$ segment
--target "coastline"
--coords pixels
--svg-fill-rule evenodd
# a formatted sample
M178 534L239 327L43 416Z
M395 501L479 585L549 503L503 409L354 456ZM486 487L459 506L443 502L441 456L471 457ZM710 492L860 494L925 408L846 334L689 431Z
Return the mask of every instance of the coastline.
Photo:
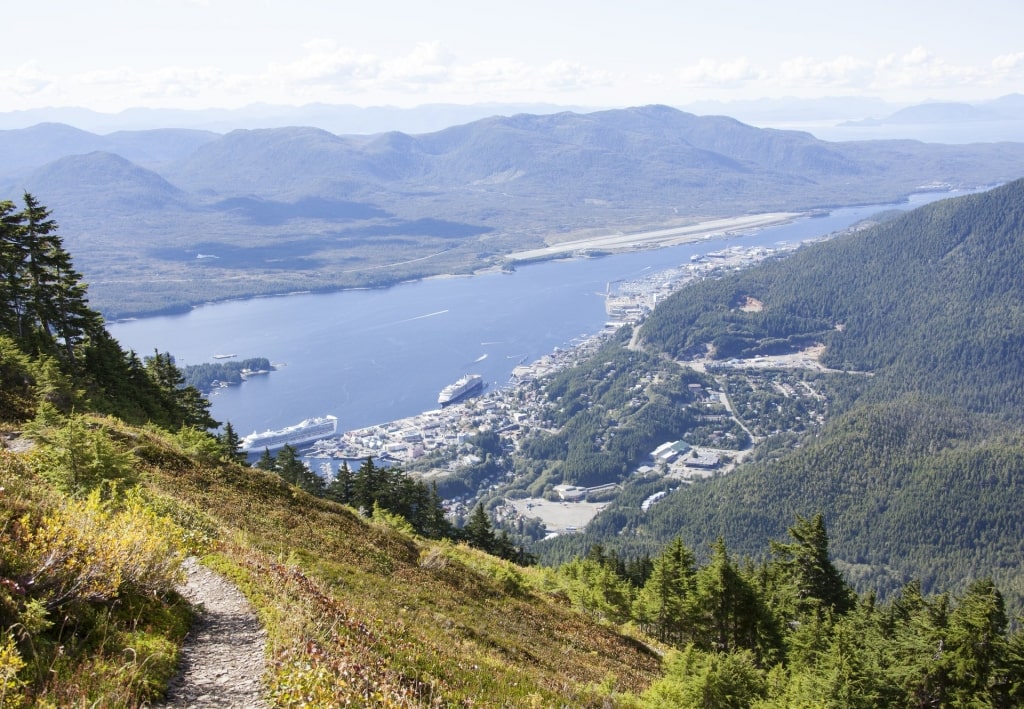
M697 242L714 237L745 236L748 232L785 224L810 214L806 212L772 212L708 220L695 223L625 234L620 233L576 239L528 250L495 255L478 266L462 272L443 272L411 278L400 278L388 283L370 286L345 286L299 290L291 289L276 293L256 293L249 295L238 295L166 306L152 311L143 310L129 311L115 317L104 317L107 323L123 323L150 317L181 315L204 306L262 298L275 298L316 293L327 293L384 288L424 280L467 277L489 273L500 273L516 266L553 260L571 259L667 247ZM404 261L377 266L371 270L378 270L410 261Z
M514 369L509 381L480 394L450 405L391 420L343 431L338 435L318 441L301 453L313 468L316 462L326 476L325 464L365 460L367 456L390 465L411 466L420 458L474 432L479 425L501 432L515 443L518 432L525 423L540 425L535 418L537 407L534 383L564 368L577 364L592 354L623 326L638 327L659 300L692 282L708 277L725 269L745 268L781 252L796 250L803 242L774 247L732 245L715 258L704 258L672 268L649 273L635 280L620 282L615 292L605 293L605 308L610 321L599 331L582 335L567 348L557 348L529 363L522 363ZM428 479L445 476L445 469L414 472Z

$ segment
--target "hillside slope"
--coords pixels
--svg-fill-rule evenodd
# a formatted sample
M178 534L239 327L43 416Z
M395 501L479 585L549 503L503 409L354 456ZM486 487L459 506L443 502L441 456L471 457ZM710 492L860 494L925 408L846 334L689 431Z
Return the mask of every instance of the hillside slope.
M827 393L831 415L825 426L789 443L765 442L750 462L724 477L676 490L648 512L616 504L593 521L583 538L558 541L544 553L559 554L600 541L634 554L656 548L679 533L693 548L704 549L719 535L742 554L761 555L765 538L779 537L793 516L823 512L831 528L834 557L860 588L888 594L914 577L927 589L964 587L973 577L995 577L1019 608L1024 597L1024 521L1019 512L1024 472L1024 312L1020 274L1024 268L1024 182L1018 181L982 194L935 203L878 226L799 250L793 256L688 288L660 304L640 332L646 350L686 363L707 353L720 360L792 352L817 341L827 345L821 363L850 373L805 374L806 380ZM739 308L749 297L764 305L757 311Z
M955 403L983 413L1006 413L1018 420L1024 401L1024 288L1019 275L1024 266L1024 180L991 191L935 203L853 236L835 239L798 252L793 257L682 293L662 304L643 326L642 337L651 348L677 358L711 345L719 359L786 349L788 343L820 338L827 346L822 362L832 368L874 372L867 391L874 398L886 398L894 392L917 392L950 398ZM759 313L744 312L735 306L742 297L753 297L765 305Z
M178 522L192 541L207 549L205 562L228 576L243 589L267 631L269 694L275 704L325 706L412 706L457 705L522 706L591 705L609 692L595 688L611 676L619 691L640 692L660 673L660 657L643 643L594 622L569 607L564 599L541 591L538 575L464 546L416 539L397 527L362 517L350 509L303 493L274 474L230 463L181 446L185 438L127 426L112 419L92 418L88 425L127 457L150 505ZM24 464L16 454L0 449L0 482L14 497L0 498L0 521L23 516L21 527L58 502L26 491L42 482L30 472L39 462ZM44 687L44 696L58 699L73 686ZM0 576L10 574L0 554ZM9 609L0 602L0 622ZM161 689L149 686L137 698ZM0 601L9 600L1 586Z

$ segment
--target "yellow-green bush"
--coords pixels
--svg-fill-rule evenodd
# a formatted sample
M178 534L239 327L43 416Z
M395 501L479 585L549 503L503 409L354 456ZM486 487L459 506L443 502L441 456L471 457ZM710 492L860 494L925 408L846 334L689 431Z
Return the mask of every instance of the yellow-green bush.
M23 586L29 595L43 600L49 609L76 602L99 602L111 599L129 587L144 592L160 592L168 590L180 579L180 565L185 553L182 530L172 521L155 513L135 491L109 498L104 495L110 487L95 490L82 500L69 499L63 505L47 512L35 526L27 519L22 520L24 552L28 570Z
M0 636L0 709L5 709L18 706L22 700L22 694L21 690L24 682L18 679L18 674L23 668L25 664L19 653L14 639L8 632Z

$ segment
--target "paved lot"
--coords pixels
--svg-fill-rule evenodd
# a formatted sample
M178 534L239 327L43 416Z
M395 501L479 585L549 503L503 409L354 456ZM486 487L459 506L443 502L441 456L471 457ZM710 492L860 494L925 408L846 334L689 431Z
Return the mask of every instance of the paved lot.
M517 500L509 500L508 503L514 506L518 513L525 517L541 518L549 532L582 530L586 525L607 503L569 502L565 503L548 501L542 498L528 498Z

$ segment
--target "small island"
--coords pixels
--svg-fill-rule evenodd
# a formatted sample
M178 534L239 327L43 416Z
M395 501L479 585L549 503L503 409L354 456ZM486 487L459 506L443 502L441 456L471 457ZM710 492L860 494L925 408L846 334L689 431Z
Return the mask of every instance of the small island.
M266 357L258 357L242 360L222 361L185 366L182 370L186 385L194 387L206 395L217 388L238 384L250 376L268 373L276 369Z

